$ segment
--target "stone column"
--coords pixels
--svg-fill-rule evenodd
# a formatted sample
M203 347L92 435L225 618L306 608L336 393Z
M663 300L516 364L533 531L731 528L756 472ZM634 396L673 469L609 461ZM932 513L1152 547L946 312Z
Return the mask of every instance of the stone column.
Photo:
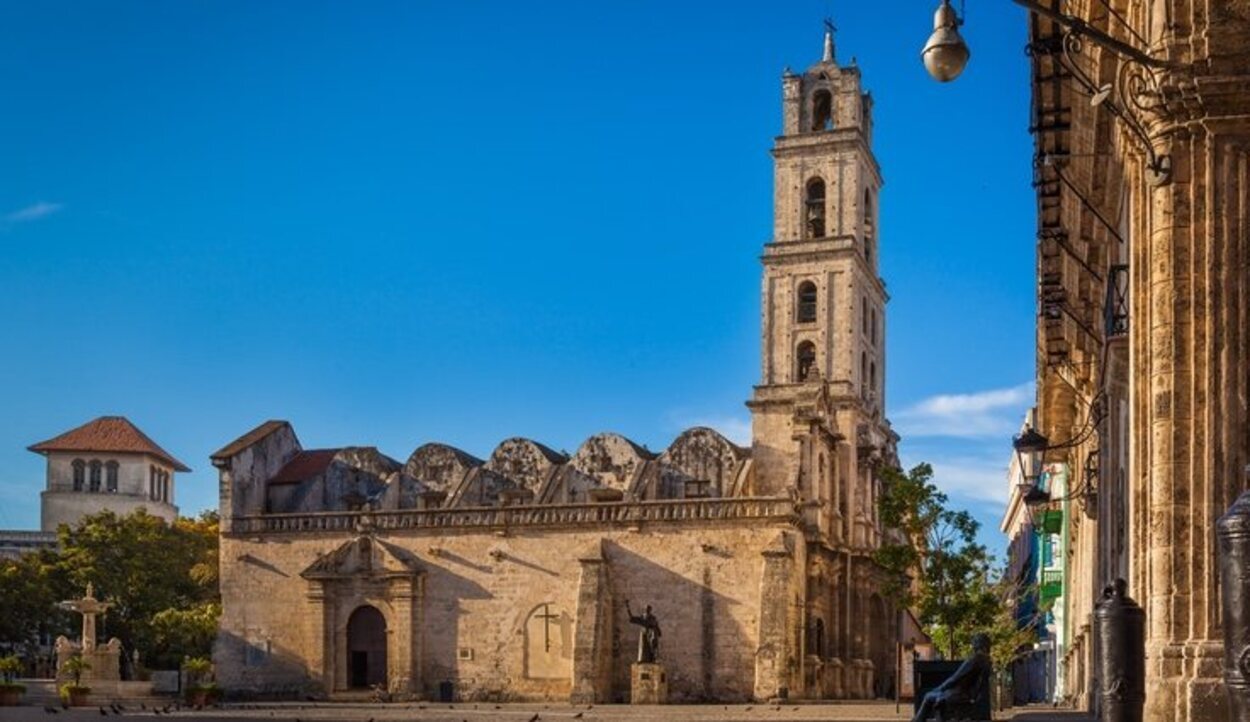
M612 630L612 602L606 562L600 544L596 545L579 559L581 570L578 591L574 637L573 664L573 679L570 702L574 704L589 704L609 701L611 692L612 666L611 634Z
M328 619L332 611L332 603L327 601L324 583L320 581L309 581L306 596L308 603L308 612L305 619L308 626L307 633L306 660L308 672L314 685L321 688L312 691L328 693L334 689L333 670L330 662L332 646L328 631L331 626Z
M1173 184L1148 191L1149 209L1135 255L1134 306L1134 347L1145 353L1134 365L1135 392L1146 397L1134 406L1145 416L1134 424L1134 459L1148 486L1144 509L1135 509L1146 529L1146 548L1135 550L1133 563L1144 565L1147 618L1147 719L1153 722L1180 720L1215 722L1228 719L1221 679L1221 637L1215 551L1215 522L1239 492L1239 468L1247 461L1247 297L1247 223L1250 168L1250 76L1243 65L1240 78L1174 79L1172 92L1184 94L1186 116L1173 122L1167 134L1176 174Z
M789 660L792 653L789 643L789 605L793 556L784 533L780 533L774 544L762 552L764 563L760 584L759 599L758 645L756 650L754 696L759 700L768 700L778 695L779 691L789 684Z
M845 695L843 686L844 664L843 644L845 624L842 596L839 591L844 588L843 579L845 566L842 557L832 559L829 589L830 620L829 647L831 687L830 693L833 698L841 698Z
M391 680L389 691L403 695L418 693L422 689L419 673L418 639L420 635L420 620L421 594L423 578L419 576L393 580L389 592L394 615L394 629L390 641L393 648L390 674Z

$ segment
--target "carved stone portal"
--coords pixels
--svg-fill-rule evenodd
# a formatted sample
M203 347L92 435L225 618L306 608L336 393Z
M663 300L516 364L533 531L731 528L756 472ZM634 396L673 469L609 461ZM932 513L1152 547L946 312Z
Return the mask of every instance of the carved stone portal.
M330 694L356 689L382 688L393 694L404 696L421 691L419 634L424 572L408 551L364 534L349 541L317 560L300 574L309 584L307 594L310 611L311 639L320 640L320 655L312 656L309 672Z

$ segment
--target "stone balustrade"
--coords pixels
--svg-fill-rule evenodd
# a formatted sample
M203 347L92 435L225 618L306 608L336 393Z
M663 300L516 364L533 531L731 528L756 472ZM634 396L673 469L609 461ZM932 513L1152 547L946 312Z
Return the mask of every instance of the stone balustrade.
M798 524L800 518L794 500L788 497L745 497L626 502L411 510L362 511L259 515L234 519L230 529L234 533L243 534L357 531L369 529L392 531L432 529L578 526L595 525L632 525L644 523L761 520Z

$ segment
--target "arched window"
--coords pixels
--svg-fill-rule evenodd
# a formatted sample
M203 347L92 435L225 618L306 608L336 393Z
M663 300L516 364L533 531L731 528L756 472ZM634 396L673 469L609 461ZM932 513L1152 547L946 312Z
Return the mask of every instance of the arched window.
M873 264L875 241L875 215L871 193L871 191L866 190L864 200L864 257L870 268Z
M85 483L86 467L85 462L81 459L75 459L72 463L72 476L73 490L77 492L83 491Z
M843 534L849 534L851 527L851 521L849 513L850 505L850 501L849 497L850 491L844 471L839 480L838 501L839 512L842 518L843 524Z
M833 110L832 95L829 90L822 89L815 92L812 97L811 131L818 131L829 130L833 128Z
M105 487L107 492L115 494L118 490L118 482L119 464L115 461L108 461L105 466Z
M797 315L797 322L802 323L810 323L816 321L817 311L817 289L815 284L810 281L805 281L800 284L798 291Z
M149 471L149 499L156 500L157 496L156 495L157 471L155 466L151 464Z
M805 341L800 343L797 349L797 381L807 381L815 366L816 358L816 349L814 344L810 341Z
M868 376L868 365L866 352L861 352L861 364L860 375L861 387L866 391L869 387L867 386Z
M813 633L811 642L809 646L809 653L820 658L824 658L825 639L825 628L823 619L817 618L813 626Z
M864 335L868 335L869 331L869 312L868 303L866 297L861 297L861 330Z
M826 212L826 188L824 180L818 177L809 180L805 187L804 227L808 238L823 238L826 234L825 216Z
M89 472L89 492L98 493L101 489L101 479L102 465L99 460L93 460L88 464Z
M878 337L878 331L877 314L874 307L871 311L871 323L870 327L871 335L871 340L874 345L876 345Z
M877 378L875 361L870 362L869 380L869 388L875 393L877 390Z

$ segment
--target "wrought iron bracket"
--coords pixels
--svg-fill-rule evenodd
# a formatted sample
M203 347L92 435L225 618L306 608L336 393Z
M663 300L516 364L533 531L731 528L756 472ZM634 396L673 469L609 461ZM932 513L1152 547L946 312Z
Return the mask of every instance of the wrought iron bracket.
M1156 70L1172 67L1171 63L1154 57L1088 24L1080 18L1055 11L1031 0L1012 0L1030 11L1048 18L1065 28L1058 50L1035 42L1026 46L1026 52L1031 55L1049 54L1055 57L1089 96L1092 107L1105 107L1115 117L1121 120L1128 131L1139 140L1146 155L1146 181L1156 187L1169 184L1172 180L1173 160L1170 154L1157 152L1147 129L1147 117L1163 108L1163 98ZM1113 82L1099 85L1084 69L1078 58L1083 53L1086 39L1114 53L1121 59Z
M1171 65L1168 61L1156 58L1090 25L1080 18L1056 11L1033 0L1012 0L1017 4L1032 12L1045 17L1079 35L1088 37L1095 43L1112 51L1124 58L1132 60L1144 66L1155 68L1165 68Z

